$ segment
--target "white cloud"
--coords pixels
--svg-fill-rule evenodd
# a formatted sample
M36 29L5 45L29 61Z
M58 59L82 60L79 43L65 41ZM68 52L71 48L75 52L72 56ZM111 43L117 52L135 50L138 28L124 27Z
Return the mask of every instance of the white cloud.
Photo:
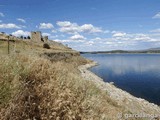
M105 42L105 44L110 45L114 45L115 43L110 41L106 41L108 42Z
M57 23L58 27L59 25L60 27L59 31L62 32L70 34L77 34L79 31L80 33L80 31L79 27L77 23L72 23L68 21L63 21L65 22L59 21Z
M18 30L14 32L11 34L18 37L22 36L26 36L24 37L30 36L30 32L21 30Z
M55 30L50 31L53 33L57 33L57 31Z
M123 37L127 34L123 32L119 32L113 31L112 34L113 32L113 37Z
M17 18L17 20L23 23L27 23L26 22L25 20L21 18Z
M136 33L134 34L122 32L113 31L113 33L112 31L113 35L111 39L118 40L119 41L123 41L136 42L136 41L147 42L153 41L153 39L149 36L151 35L140 33Z
M67 41L69 40L66 40L62 42L67 42L72 48L80 50L84 50L84 48L87 52L87 50L91 51L96 50L114 50L119 49L130 50L143 49L159 46L160 44L160 34L158 33L145 33L147 34L141 33L129 33L122 31L119 33L125 33L125 35L120 35L117 37L110 36L112 37L107 36L106 38L96 37L92 39L90 39L84 40L80 42L81 41L74 42L77 40L71 41L73 40ZM117 31L113 31L110 33L112 33L111 35L118 33ZM76 46L78 47L75 47Z
M132 37L134 37L134 40L141 41L145 41L145 42L153 40L147 35L145 34L136 34Z
M75 35L70 37L71 40L82 40L87 39L83 36L78 34Z
M81 26L76 23L72 23L69 21L58 21L57 23L58 27L59 25L60 27L59 31L62 32L64 32L70 34L75 34L83 32L86 33L99 33L103 32L101 28L93 26L92 24L85 24Z
M95 27L91 24L85 24L81 26L80 27L81 31L91 33L98 33L103 32L101 28Z
M103 39L99 37L95 37L97 38L93 38L92 40L98 40L99 41Z
M47 33L42 33L42 36L51 36L51 34Z
M160 27L159 29L151 30L150 32L160 33Z
M1 11L0 13L0 17L4 17L5 16Z
M149 43L151 45L157 43L159 43L160 41L160 34L158 35L159 34L154 35L156 34L151 34L135 33L128 33L122 32L112 31L113 36L109 38L100 38L98 37L91 40L96 40L93 42L97 43L93 46L99 46L106 45L106 46L111 48L120 49L120 48L122 49L123 47L128 49L135 47L136 49L136 46L140 46L144 44L148 44Z
M151 17L155 19L157 18L160 18L160 12L158 12L155 16Z
M68 21L58 21L57 24L58 26L63 27L69 27L74 24Z
M86 42L83 40L77 40L65 39L60 40L62 39L56 39L53 41L64 43L79 43L77 44L82 43Z
M150 34L136 33L132 34L134 33L130 34L132 33L126 33L126 35L124 36L118 37L114 37L110 38L111 40L115 42L115 44L119 44L120 41L122 43L120 44L131 45L141 45L143 43L149 43L151 44L156 42L160 42L160 35L154 34Z
M40 23L39 28L40 29L51 29L55 27L50 23Z
M121 32L116 31L112 31L111 34L112 35L110 38L109 36L105 38L97 37L96 37L92 39L86 39L88 38L83 39L81 38L85 37L79 34L76 34L71 37L68 39L56 39L57 42L61 42L64 43L69 44L72 48L80 50L92 50L90 51L97 50L107 50L124 49L128 50L141 49L146 49L146 45L148 47L154 47L160 45L159 43L160 41L160 33L159 35L156 33L150 33L146 34L142 33L129 33L121 31ZM113 35L117 34L115 38ZM78 47L75 47L76 46Z
M7 23L9 24L0 24L0 28L3 29L15 29L13 28L17 29L20 29L22 27L12 23Z
M88 46L92 46L94 43L94 41L87 41L85 44Z

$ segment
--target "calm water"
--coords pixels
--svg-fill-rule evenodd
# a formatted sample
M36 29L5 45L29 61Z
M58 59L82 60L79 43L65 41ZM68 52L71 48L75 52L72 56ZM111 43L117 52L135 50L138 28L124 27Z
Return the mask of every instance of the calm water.
M98 62L99 66L94 67L90 69L93 72L102 78L107 82L114 82L116 86L130 93L135 96L143 98L153 103L160 105L160 55L156 54L83 54L84 57L91 59Z

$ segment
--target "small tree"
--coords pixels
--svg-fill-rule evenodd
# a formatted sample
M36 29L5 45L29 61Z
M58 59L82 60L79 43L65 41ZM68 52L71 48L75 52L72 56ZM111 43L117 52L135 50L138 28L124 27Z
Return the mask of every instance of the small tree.
M22 39L25 37L21 36L19 37Z
M31 39L30 35L29 37L28 35L27 39Z
M46 43L44 43L43 46L43 48L50 49L50 46Z

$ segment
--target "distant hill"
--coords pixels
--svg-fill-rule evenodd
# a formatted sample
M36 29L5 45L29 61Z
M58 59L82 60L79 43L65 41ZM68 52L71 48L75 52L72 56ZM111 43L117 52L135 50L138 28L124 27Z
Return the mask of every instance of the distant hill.
M156 47L158 48L151 48L147 50L160 50L160 47Z
M109 54L113 53L112 54L116 53L114 54L118 53L116 54L121 53L129 53L127 54L132 53L160 53L160 47L156 48L152 48L144 50L119 50L105 51L100 51L86 52L79 52L82 54L90 53L93 54L104 53Z

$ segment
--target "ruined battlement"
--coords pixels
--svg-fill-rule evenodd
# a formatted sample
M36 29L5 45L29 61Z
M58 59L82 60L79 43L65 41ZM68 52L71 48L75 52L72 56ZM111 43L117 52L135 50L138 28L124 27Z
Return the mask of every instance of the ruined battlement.
M32 31L31 33L31 37L32 41L39 42L47 42L48 40L48 36L46 36L42 37L42 35L41 31Z
M32 30L31 35L32 42L33 41L37 41L37 42L42 40L42 36L40 31L33 32Z
M1 32L0 33L0 39L6 39L6 41L8 37L5 33Z
M44 36L43 38L44 42L47 42L48 40L48 36Z
M43 42L47 43L48 41L48 36L44 36L43 38L41 31L32 31L31 34L31 39L30 40L34 42ZM8 35L3 32L0 32L0 39L3 40L8 40L8 38L11 40L22 40L23 38L22 36L22 38L11 35ZM29 40L29 38L25 37L24 38L24 39Z

